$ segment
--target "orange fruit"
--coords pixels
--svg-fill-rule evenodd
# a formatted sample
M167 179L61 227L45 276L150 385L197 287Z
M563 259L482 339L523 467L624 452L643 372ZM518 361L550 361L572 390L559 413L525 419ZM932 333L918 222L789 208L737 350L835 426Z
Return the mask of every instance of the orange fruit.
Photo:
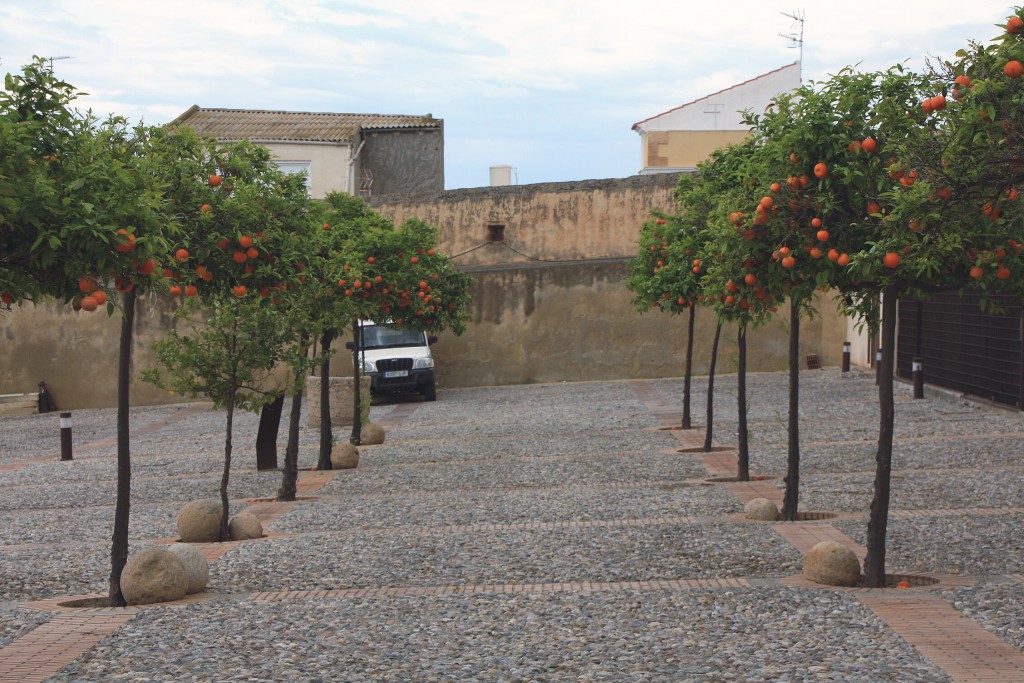
M874 153L877 149L877 143L874 138L868 137L862 141L861 145L863 150L868 153Z
M249 247L245 253L249 259L255 259L259 257L259 251L254 247Z
M156 267L156 263L151 259L146 259L138 266L138 270L141 275L147 276L153 273Z
M91 312L96 310L98 306L97 300L91 295L86 295L80 300L79 304L81 309L87 311Z
M975 266L970 269L969 273L971 278L977 279L982 277L984 273L983 269L979 266Z
M899 253L895 252L889 252L884 255L883 260L883 264L887 267L891 269L895 269L900 265L901 261L901 257Z
M175 260L179 261L184 261L188 259L190 255L186 249L182 248L176 251L174 256Z
M1024 66L1018 60L1011 60L1004 66L1004 74L1010 78L1013 79L1019 78L1024 72Z
M169 288L168 293L172 296L180 296L182 292L182 288L178 285L174 285Z
M935 95L931 100L931 107L933 111L938 112L944 110L947 104L947 101L945 97L941 95Z
M1011 273L1010 269L1004 266L1000 266L996 271L995 275L997 279L1005 280L1010 278Z
M782 259L781 263L783 267L788 269L794 267L796 263L795 257L791 256L786 256Z
M772 193L779 193L781 190L781 184L777 182L775 182L770 185L770 188L769 188Z
M757 281L757 277L753 273L749 273L745 275L744 280L747 285L755 285Z
M105 305L108 299L106 292L100 289L97 289L90 295L95 299L100 306Z
M253 238L248 235L241 235L238 240L239 245L244 248L250 248L253 244Z
M246 296L248 291L246 286L239 284L233 288L233 292L236 297L242 297Z
M202 204L199 209L201 213L206 214L208 214L212 212L213 208L210 204Z
M244 263L247 259L247 255L245 251L241 250L236 250L232 256L232 260L237 263Z
M866 206L866 213L870 215L877 214L881 213L881 208L878 203L873 201L869 201Z
M221 185L223 180L221 176L216 174L214 174L209 177L209 185L212 187L217 187Z
M1024 25L1024 20L1017 16L1011 16L1006 23L1006 30L1010 33L1020 33Z
M811 220L811 226L816 229L820 229L822 226L822 222L820 218L816 217Z
M827 255L830 261L837 261L840 256L840 254L837 250L833 248L828 251Z
M812 258L816 259L820 259L823 255L821 249L817 247L812 247L808 252Z
M197 287L193 285L189 285L185 287L184 294L188 297L195 297L198 293Z
M829 231L822 229L817 232L816 236L819 242L827 242L830 236Z
M850 258L847 253L842 253L837 257L836 261L837 265L845 267L850 263Z
M829 174L829 167L824 162L820 162L814 166L813 171L815 177L821 179L826 178Z
M79 279L79 289L83 292L89 294L97 289L97 284L95 278L91 276L85 276Z
M910 582L903 580L899 582L898 581L897 588L900 589L907 589L911 588L911 586Z
M960 74L954 79L954 83L960 85L964 87L968 87L971 85L971 81L970 77L964 74Z

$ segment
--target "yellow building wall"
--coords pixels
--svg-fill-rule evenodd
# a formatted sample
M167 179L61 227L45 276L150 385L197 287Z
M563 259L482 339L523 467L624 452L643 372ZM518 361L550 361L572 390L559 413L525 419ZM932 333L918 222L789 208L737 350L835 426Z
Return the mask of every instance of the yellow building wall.
M715 131L652 131L645 134L645 155L644 164L645 168L692 169L700 162L708 158L712 152L727 145L741 142L747 138L749 132L741 130L717 130Z

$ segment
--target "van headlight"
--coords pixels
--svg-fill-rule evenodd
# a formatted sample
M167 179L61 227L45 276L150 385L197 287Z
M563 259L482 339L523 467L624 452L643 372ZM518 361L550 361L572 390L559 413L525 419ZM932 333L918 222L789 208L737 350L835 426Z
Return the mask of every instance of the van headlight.
M372 373L376 372L375 362L366 360L363 360L363 373Z
M434 367L434 363L432 357L427 357L425 358L417 358L414 363L414 369L426 369Z

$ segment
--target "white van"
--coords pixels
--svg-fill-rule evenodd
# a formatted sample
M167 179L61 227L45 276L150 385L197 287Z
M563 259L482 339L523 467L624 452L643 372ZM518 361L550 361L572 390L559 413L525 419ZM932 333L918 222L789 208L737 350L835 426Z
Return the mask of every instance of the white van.
M434 372L434 361L429 346L437 341L437 337L420 332L402 330L364 320L360 325L360 355L364 374L371 378L371 394L375 396L398 393L420 393L426 401L436 401L436 386ZM353 342L348 342L345 347L352 350Z

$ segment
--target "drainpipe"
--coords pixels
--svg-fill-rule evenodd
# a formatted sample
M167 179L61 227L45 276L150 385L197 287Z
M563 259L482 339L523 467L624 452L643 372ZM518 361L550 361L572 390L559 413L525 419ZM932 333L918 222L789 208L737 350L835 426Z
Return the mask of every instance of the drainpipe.
M349 194L352 196L358 196L357 189L357 181L354 174L356 162L357 162L360 153L365 144L365 139L363 139L351 156L349 162L348 181L349 179Z

